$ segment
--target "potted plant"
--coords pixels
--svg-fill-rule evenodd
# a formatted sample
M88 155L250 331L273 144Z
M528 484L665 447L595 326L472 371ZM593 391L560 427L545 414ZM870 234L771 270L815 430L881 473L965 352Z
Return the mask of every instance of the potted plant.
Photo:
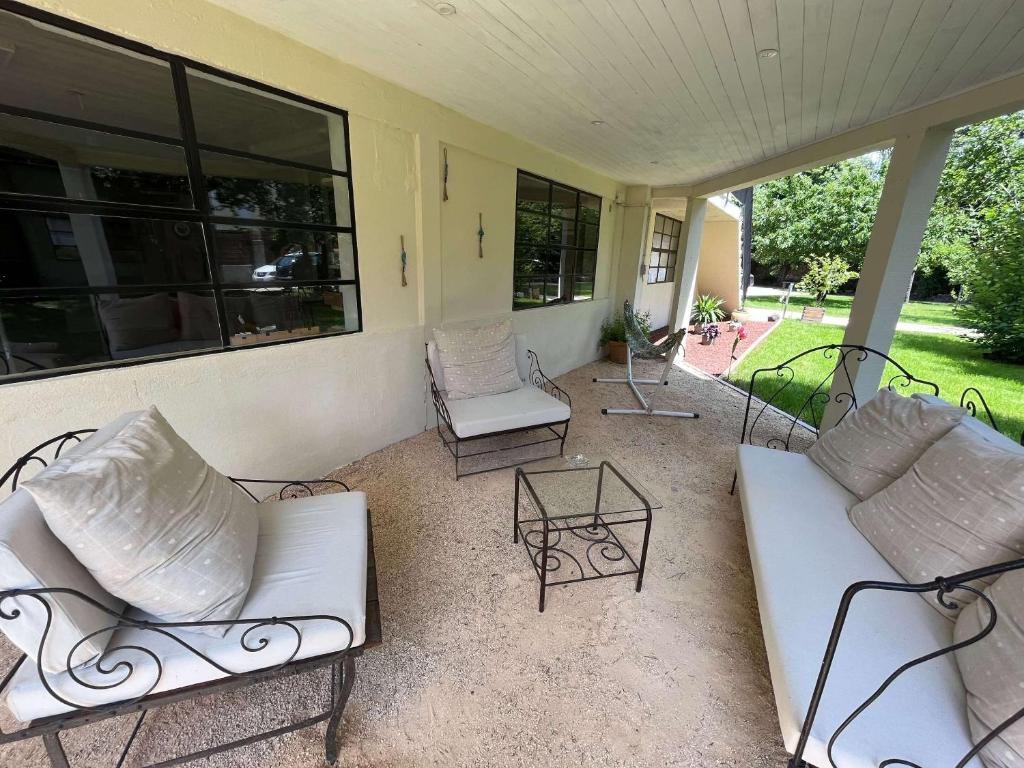
M725 312L722 308L725 299L709 294L703 294L697 296L690 315L697 331L702 335L702 344L711 344L718 335L719 329L717 323L725 318Z
M798 290L808 292L814 296L814 305L803 309L801 320L808 322L821 322L825 315L824 305L828 295L850 280L858 276L857 272L850 270L848 263L842 257L826 255L813 257L804 276L796 286Z
M623 315L618 312L611 317L604 320L601 327L599 346L607 348L607 356L609 361L624 365L627 361L627 343L625 323ZM634 314L638 324L645 336L650 334L650 312L638 312Z

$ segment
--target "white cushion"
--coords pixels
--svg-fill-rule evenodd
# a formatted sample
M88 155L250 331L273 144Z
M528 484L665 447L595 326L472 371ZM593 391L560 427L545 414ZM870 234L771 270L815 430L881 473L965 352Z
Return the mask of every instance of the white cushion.
M499 394L520 388L522 384L518 371L515 342L510 318L478 327L459 325L433 331L444 373L445 387L450 399L460 399Z
M261 618L319 614L338 616L353 626L353 648L365 642L367 507L365 493L353 492L258 504L255 508L260 520L259 542L251 587L239 618ZM127 645L140 645L156 652L164 667L154 694L224 677L221 673L173 641L142 629L123 629L114 634L106 662L111 665L120 659L131 659L138 668L125 684L103 691L76 686L67 674L47 675L47 680L59 694L80 704L99 705L137 696L146 691L155 678L155 662L137 652L112 650ZM247 652L240 643L247 625L237 625L222 638L175 630L178 636L232 671L248 671L284 662L295 648L295 634L285 626L251 631L247 643L254 648L261 636L270 639L269 645L258 653ZM52 698L44 688L33 664L23 664L13 679L6 702L13 715L23 721L68 711L69 707ZM348 631L337 622L323 620L297 623L303 637L298 660L341 650L350 644ZM118 679L100 674L92 666L78 673L88 681Z
M154 406L149 408L104 444L82 455L63 457L24 485L41 509L49 527L106 590L138 608L168 621L219 621L235 619L249 587L258 529L254 503L241 489L207 464L171 427ZM226 625L198 626L194 631L223 636Z
M0 589L73 588L120 614L125 603L105 591L50 530L34 500L27 491L20 489L0 502ZM45 597L53 611L52 623L42 655L42 666L49 671L66 670L68 654L76 643L90 633L109 625L112 617L74 597L55 594ZM4 610L20 610L21 614L16 620L0 620L0 627L10 640L33 660L37 659L40 639L47 619L45 608L34 598L14 598L4 602ZM102 445L139 414L132 412L122 416L79 443L68 443L62 456L80 456ZM83 643L72 659L73 666L88 662L107 646L109 635L99 635ZM32 463L26 466L26 479L36 465Z
M509 392L493 395L456 400L449 400L446 393L442 393L442 398L447 406L454 430L458 437L465 438L513 429L567 421L571 416L570 406L530 384Z
M1006 450L965 425L959 425L929 448L901 478L848 512L852 523L907 581L925 582L940 576L948 576L1024 557L1024 454ZM949 596L954 609L939 604L934 592L921 594L933 607L953 619L962 606L975 600L976 594L959 589ZM990 578L970 583L980 589L995 580Z
M836 426L824 433L806 453L809 457L842 485L862 500L870 497L896 480L937 440L957 425L965 414L964 410L945 403L935 404L901 395L883 388L869 401L851 413Z
M962 417L961 424L965 425L988 441L1012 452L1024 455L1024 445L998 431L988 424L977 418L967 415ZM913 397L930 404L936 404L951 405L940 397L924 393L915 393Z
M804 455L746 445L739 446L738 480L763 632L785 748L794 751L842 595L849 585L859 580L903 581L851 524L845 510L858 499ZM854 599L804 758L810 765L829 766L825 744L842 721L901 664L952 642L952 623L913 594L870 591ZM886 758L901 757L923 765L945 765L972 749L966 714L966 695L953 657L945 656L926 663L896 683L849 727L836 743L836 763L844 768L875 768Z
M427 359L437 388L442 391L446 389L443 369L438 351L437 343L431 339L427 344ZM527 382L529 375L530 367L526 337L522 334L515 335L517 369L521 380Z

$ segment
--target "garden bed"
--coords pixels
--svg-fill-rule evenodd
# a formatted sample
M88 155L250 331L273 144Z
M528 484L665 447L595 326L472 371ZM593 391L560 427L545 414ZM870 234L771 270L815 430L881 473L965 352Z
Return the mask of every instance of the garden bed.
M729 323L719 323L720 334L712 345L703 345L699 334L690 334L686 336L685 359L687 363L713 376L720 376L728 370L734 341L738 332L729 330ZM763 321L747 321L742 324L747 332L747 338L739 342L736 349L737 358L741 359L747 352L758 344L761 339L779 323Z

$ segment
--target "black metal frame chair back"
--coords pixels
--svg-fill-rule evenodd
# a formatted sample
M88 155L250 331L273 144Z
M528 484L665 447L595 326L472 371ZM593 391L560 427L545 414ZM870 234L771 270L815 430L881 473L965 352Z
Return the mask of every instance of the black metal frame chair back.
M471 458L520 450L545 443L558 443L559 449L558 455L563 455L570 419L505 430L496 431L462 438L457 434L448 408L437 385L428 355L425 355L424 362L430 393L437 418L437 430L442 443L455 460L456 479L503 469L552 457L544 456L523 460L513 460L507 463L467 472L461 472L460 462ZM571 407L571 399L567 392L556 384L541 371L537 354L531 349L527 353L530 364L530 370L526 385L537 387ZM529 433L535 431L541 432L541 439L494 448L489 448L468 453L463 451L463 446L491 439Z
M196 760L329 721L325 741L325 758L332 765L338 760L337 729L354 682L356 657L381 643L381 629L372 528L368 514L366 613L365 642L352 647L353 629L343 618L325 614L250 618L227 621L169 622L140 621L113 611L77 589L63 588L7 589L0 584L0 621L16 621L22 613L15 601L33 600L41 605L48 618L39 641L40 658L52 625L53 609L47 597L55 595L78 600L111 617L111 624L82 638L68 653L65 669L69 681L87 691L115 689L132 679L139 668L131 662L109 658L119 651L131 650L151 660L155 674L143 694L102 705L83 704L61 695L50 686L39 661L36 670L45 689L54 699L72 708L70 712L30 721L25 727L11 732L0 731L0 746L40 736L53 768L70 768L59 733L127 713L138 717L120 755L115 768L123 767L149 710L170 704L247 687L271 679L294 675L330 666L330 705L324 712L256 734L151 764L148 768L162 768ZM108 647L93 666L102 675L121 676L108 682L90 683L79 676L70 662L81 645L97 635L113 634L122 629L133 629L170 639L226 677L182 688L153 693L164 671L157 653L141 645ZM294 643L283 662L245 671L234 671L221 665L169 630L211 625L248 626L239 639L244 650L256 654L281 645L283 637ZM0 491L9 484L13 494L25 467L35 464L44 467L56 459L69 444L77 443L98 430L90 429L63 433L40 444L16 461L0 478ZM349 639L346 648L320 656L297 659L302 647L301 624L305 622L331 622L346 628ZM229 478L252 498L260 501L246 484L272 484L279 487L278 500L314 495L315 486L329 485L348 492L345 482L327 479L282 481ZM4 693L28 657L24 653L0 681L0 696Z
M1024 559L1019 559L947 577L940 577L928 582L912 584L899 582L866 581L853 583L846 589L840 603L796 747L788 764L789 768L812 768L803 758L826 687L842 634L853 600L861 593L874 590L918 594L934 592L939 603L950 608L958 607L951 595L959 590L971 593L986 605L990 616L983 629L970 638L935 650L904 663L886 677L868 698L858 705L830 736L827 746L827 754L832 768L838 768L834 756L834 747L841 736L858 717L883 695L896 680L913 668L981 641L991 633L999 619L997 608L989 597L969 582L1024 568ZM1009 727L1024 718L1023 707L995 727L956 763L954 768L963 768L979 755L984 747ZM920 768L917 764L897 755L882 762L881 766L898 765Z

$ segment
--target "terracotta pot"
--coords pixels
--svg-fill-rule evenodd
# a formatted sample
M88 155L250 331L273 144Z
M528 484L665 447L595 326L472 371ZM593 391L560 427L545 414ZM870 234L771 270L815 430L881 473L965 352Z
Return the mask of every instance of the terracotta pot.
M607 356L609 361L615 363L624 365L627 361L627 343L619 341L609 341L607 344Z
M801 320L805 322L822 322L825 315L825 309L822 307L804 307L802 311Z

